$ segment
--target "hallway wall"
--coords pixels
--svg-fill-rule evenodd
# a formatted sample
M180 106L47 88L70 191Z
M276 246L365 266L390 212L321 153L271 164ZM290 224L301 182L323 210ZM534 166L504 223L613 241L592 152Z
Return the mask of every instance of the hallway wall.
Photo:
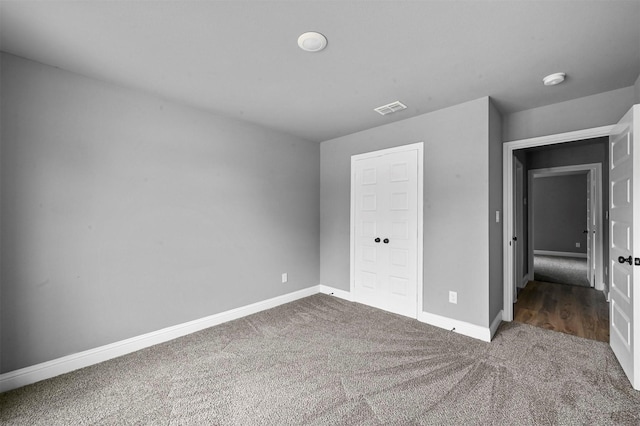
M533 190L529 201L533 208L533 217L534 231L533 236L534 250L539 250L569 253L587 254L587 235L582 232L587 229L588 224L587 215L587 191L588 181L586 173L568 175L541 177L534 178L532 184ZM576 243L581 245L576 248Z

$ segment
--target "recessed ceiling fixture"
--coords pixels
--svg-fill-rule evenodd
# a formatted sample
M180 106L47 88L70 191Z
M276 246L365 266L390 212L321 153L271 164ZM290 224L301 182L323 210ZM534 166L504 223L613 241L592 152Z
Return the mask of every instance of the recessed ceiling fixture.
M543 78L543 82L545 86L551 86L556 85L561 83L565 80L566 74L561 72L557 73L551 74Z
M407 108L407 106L398 101L396 101L376 108L373 110L375 111L382 115L387 115Z
M299 36L298 40L298 44L301 49L310 52L317 52L323 50L327 45L327 40L325 36L317 32L306 32Z

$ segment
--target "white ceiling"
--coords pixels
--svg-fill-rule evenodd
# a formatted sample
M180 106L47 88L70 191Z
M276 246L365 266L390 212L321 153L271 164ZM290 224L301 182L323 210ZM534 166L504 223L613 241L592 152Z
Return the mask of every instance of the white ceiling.
M504 114L633 85L640 72L640 0L626 1L283 1L0 1L0 48L4 51L78 73L152 93L229 116L258 123L314 141L321 141L490 95ZM319 31L328 37L328 47L320 53L306 53L297 47L297 36L306 31ZM409 109L382 118L372 108L398 100L406 104ZM543 87L541 77L561 70L569 76L561 86Z

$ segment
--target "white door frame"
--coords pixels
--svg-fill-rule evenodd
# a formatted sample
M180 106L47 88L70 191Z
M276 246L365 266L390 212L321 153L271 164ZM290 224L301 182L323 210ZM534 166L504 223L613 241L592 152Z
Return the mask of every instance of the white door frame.
M424 159L424 142L415 143L351 156L351 190L350 194L351 200L350 204L351 208L350 217L350 290L352 297L355 293L355 226L356 200L355 191L356 187L355 182L355 161L398 152L417 151L417 193L417 269L416 320L423 310L423 199L423 195L424 173L423 169Z
M528 213L529 217L528 228L528 249L530 254L534 254L534 230L535 224L533 218L533 212L535 201L532 188L533 184L533 178L540 177L559 176L577 174L587 172L589 186L595 179L595 192L592 196L595 207L591 212L592 217L590 219L587 227L590 231L590 223L595 222L597 230L595 237L595 252L592 253L595 259L596 269L596 276L595 289L601 291L604 289L603 276L603 238L602 215L602 163L590 163L585 164L536 169L529 170L528 175ZM528 263L528 268L529 278L533 280L533 256L529 256ZM589 275L591 271L591 265L589 265Z
M508 142L503 143L503 207L504 213L503 236L503 275L504 279L503 288L503 321L513 321L513 266L513 252L511 248L511 239L514 235L513 210L513 159L514 151L519 149L556 144L600 137L609 136L613 129L613 125L551 135Z

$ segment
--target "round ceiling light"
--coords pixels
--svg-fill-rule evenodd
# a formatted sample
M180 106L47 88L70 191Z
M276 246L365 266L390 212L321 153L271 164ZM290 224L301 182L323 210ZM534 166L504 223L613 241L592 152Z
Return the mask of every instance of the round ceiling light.
M561 72L557 73L551 74L543 78L543 82L545 86L551 86L556 85L561 83L565 80L566 74Z
M319 33L315 32L306 32L298 37L298 44L301 49L310 52L317 52L323 50L327 45L327 40L325 36Z

